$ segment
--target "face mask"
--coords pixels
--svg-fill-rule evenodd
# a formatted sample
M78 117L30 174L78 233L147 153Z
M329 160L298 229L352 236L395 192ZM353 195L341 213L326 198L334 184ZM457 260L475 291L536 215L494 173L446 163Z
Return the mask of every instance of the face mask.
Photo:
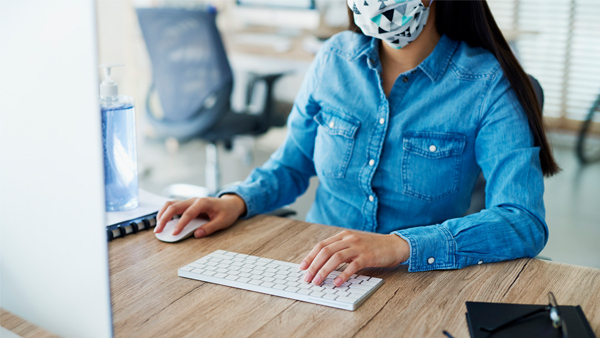
M355 23L362 31L366 35L374 37L382 40L395 49L403 48L418 37L426 23L429 13L429 8L424 6L420 0L347 0L349 6L354 13L354 19Z

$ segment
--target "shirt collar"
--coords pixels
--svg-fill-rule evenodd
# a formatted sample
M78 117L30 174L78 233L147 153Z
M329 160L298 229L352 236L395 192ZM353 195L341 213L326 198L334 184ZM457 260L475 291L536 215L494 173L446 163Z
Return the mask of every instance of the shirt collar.
M445 73L454 53L458 46L459 42L451 39L444 34L441 37L433 51L417 68L422 70L433 82L438 81ZM365 47L360 50L356 56L357 58L364 54L367 58L367 63L371 69L379 69L380 65L379 56L379 45L381 40L376 38L372 38L369 44L366 44Z
M460 42L451 39L444 34L441 37L433 51L417 68L421 69L431 80L435 82L442 78L445 73L454 54Z

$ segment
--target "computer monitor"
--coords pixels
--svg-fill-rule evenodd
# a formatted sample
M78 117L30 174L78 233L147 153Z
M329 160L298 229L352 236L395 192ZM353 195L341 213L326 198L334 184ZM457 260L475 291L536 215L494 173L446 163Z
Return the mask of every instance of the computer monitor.
M236 15L244 24L249 25L272 26L287 29L306 29L310 30L318 28L320 21L320 16L315 6L315 0L236 0L237 5Z
M63 1L15 0L0 2L0 307L38 326L62 337L108 337L112 335L107 244L104 208L101 121L98 103L98 81L95 0Z

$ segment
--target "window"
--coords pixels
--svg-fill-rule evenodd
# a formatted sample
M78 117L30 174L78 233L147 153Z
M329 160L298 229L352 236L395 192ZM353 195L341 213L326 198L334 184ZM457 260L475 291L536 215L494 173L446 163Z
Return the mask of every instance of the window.
M600 93L600 1L596 0L487 0L499 26L510 41L510 36L516 36L515 51L525 70L539 80L544 90L545 96L544 116L549 120L550 126L565 129L579 129L580 121L585 119L590 108ZM600 122L600 113L596 115L595 121Z

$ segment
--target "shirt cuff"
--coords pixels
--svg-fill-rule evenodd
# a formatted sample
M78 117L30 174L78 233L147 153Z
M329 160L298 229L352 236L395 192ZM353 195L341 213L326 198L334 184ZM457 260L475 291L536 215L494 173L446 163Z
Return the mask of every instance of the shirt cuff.
M392 232L408 242L410 249L410 257L405 263L409 264L408 272L427 271L441 269L456 269L455 256L456 245L454 239L448 229L441 225L432 225L430 226L422 226L405 229Z
M246 213L241 216L240 215L240 219L247 219L253 217L259 213L256 208L251 197L244 190L244 189L239 186L233 186L219 192L216 197L220 198L222 196L226 194L234 194L241 198L244 202L246 207Z

